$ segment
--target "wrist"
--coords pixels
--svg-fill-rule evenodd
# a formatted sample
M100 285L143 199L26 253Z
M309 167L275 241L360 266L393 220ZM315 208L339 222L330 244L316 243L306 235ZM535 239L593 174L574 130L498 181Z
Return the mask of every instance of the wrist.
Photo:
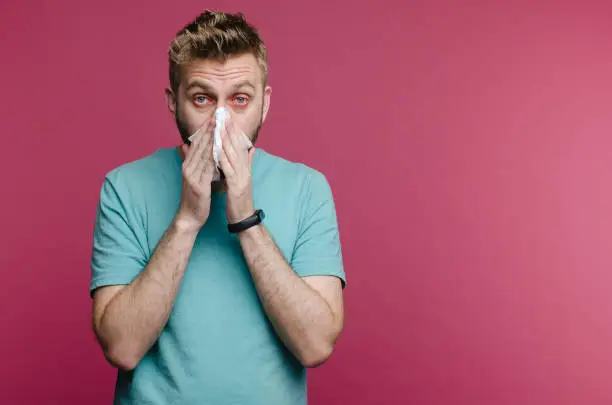
M177 214L173 220L171 224L171 228L177 233L189 235L196 236L199 231L203 225L203 224L190 218Z
M237 223L232 224L228 224L228 231L231 233L236 233L241 234L239 233L245 232L262 224L265 217L263 210L259 209L255 210L253 214L241 221Z
M250 217L255 211L252 204L250 205L246 205L245 208L241 208L240 210L236 210L230 215L228 215L228 223L232 224L241 222L242 221Z
M241 241L252 240L262 240L262 237L265 236L265 227L263 223L260 223L242 231L236 234Z

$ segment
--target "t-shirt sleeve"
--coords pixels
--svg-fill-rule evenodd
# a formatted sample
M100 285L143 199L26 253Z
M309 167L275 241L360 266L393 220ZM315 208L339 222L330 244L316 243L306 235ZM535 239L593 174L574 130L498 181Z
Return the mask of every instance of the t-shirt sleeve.
M292 257L291 266L298 275L302 277L309 276L324 275L337 276L342 282L342 288L346 286L346 278L344 270L337 217L334 200L330 186L324 175L314 170L306 182L302 196L302 204L299 230Z
M96 212L91 263L90 295L99 287L110 285L123 285L131 283L146 266L147 259L134 227L126 208L125 202L118 191L117 181L113 181L107 175L102 186Z

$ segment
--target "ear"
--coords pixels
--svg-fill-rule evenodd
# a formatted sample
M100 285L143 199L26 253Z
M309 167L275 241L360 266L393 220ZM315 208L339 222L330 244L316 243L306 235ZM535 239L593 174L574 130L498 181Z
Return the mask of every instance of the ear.
M263 107L263 111L262 122L266 120L265 119L269 110L270 106L270 101L271 97L272 89L270 86L266 86L264 90Z
M176 113L176 105L177 101L174 93L171 88L166 88L165 91L166 103L167 101L168 108L171 113L174 114Z

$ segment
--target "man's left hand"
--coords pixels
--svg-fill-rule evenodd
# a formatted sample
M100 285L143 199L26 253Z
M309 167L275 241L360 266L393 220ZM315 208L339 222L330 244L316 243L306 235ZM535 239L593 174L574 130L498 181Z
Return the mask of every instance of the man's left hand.
M230 114L225 121L225 127L221 130L222 142L222 149L219 155L219 160L221 168L225 176L225 180L227 189L227 205L226 210L227 218L229 223L236 223L250 216L255 212L252 195L251 167L255 149L254 147L249 151L243 136L243 133L234 121L234 118Z

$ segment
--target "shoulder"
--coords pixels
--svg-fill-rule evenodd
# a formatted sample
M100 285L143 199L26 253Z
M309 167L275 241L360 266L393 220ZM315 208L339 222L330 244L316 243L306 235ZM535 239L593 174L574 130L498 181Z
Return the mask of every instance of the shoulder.
M114 168L106 173L104 177L104 185L110 186L118 192L126 192L133 193L147 187L155 187L156 182L162 177L170 172L169 168L175 166L180 168L180 162L178 162L178 155L173 148L161 148L143 157L135 159Z
M287 191L291 190L298 191L302 194L312 192L323 191L330 188L328 180L324 173L315 168L300 162L293 161L274 155L259 148L258 157L260 160L256 175L266 178L266 180L273 180L274 184L282 185Z

